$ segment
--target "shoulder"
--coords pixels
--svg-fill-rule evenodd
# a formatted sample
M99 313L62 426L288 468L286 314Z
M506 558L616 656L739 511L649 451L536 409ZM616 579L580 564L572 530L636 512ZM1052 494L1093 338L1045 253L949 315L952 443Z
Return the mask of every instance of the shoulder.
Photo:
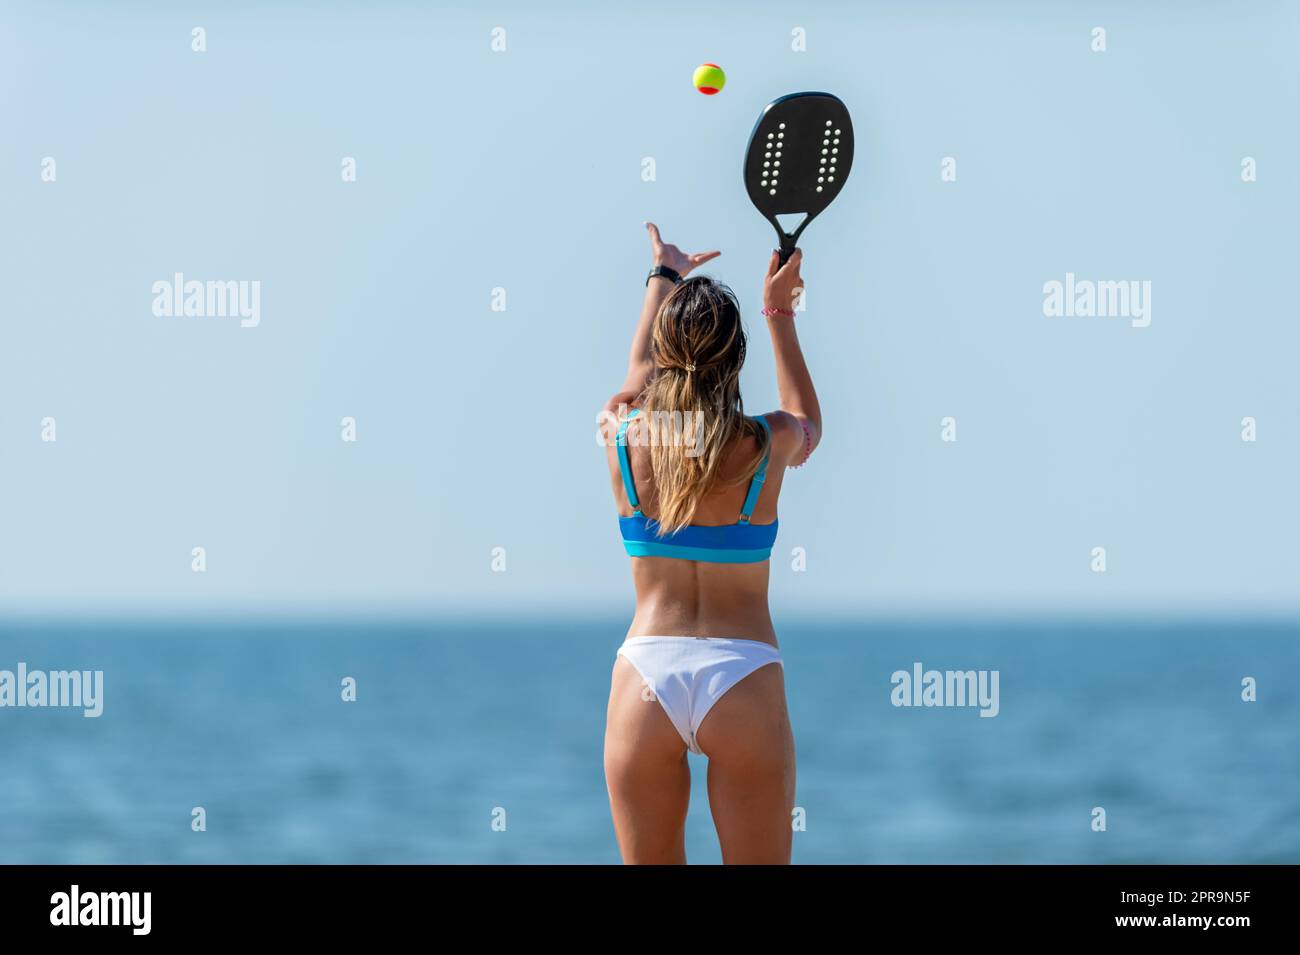
M606 444L611 444L615 441L618 430L623 421L637 410L633 404L638 395L630 392L618 392L608 400L598 414L598 426L600 434Z
M787 412L778 410L758 416L765 420L771 433L772 448L770 457L772 461L788 464L802 457L805 440L803 427L795 416Z

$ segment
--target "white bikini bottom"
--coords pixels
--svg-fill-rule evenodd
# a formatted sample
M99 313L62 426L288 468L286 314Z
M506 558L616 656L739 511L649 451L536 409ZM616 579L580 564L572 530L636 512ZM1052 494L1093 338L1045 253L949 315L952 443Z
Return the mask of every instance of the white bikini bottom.
M617 652L635 668L654 695L691 752L702 753L696 741L696 733L712 706L732 687L758 669L772 663L783 664L779 650L771 644L745 639L668 636L629 637Z

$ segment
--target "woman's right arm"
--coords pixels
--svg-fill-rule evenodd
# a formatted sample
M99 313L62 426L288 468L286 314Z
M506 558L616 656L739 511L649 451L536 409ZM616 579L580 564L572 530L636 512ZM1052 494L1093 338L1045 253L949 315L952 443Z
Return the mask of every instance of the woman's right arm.
M781 410L793 420L789 436L784 443L788 449L787 466L797 466L803 462L820 441L822 430L822 417L815 389L798 341L793 314L795 293L804 286L799 273L802 257L802 251L797 249L784 266L780 266L778 252L772 253L764 283L764 308L782 310L767 317L773 348Z

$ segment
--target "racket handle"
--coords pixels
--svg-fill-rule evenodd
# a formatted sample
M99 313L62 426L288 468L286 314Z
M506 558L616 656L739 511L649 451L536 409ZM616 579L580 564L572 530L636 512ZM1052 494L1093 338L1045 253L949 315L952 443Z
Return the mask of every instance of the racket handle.
M795 246L792 241L788 244L784 239L779 249L779 261L778 268L784 266L789 259L793 254L795 250Z

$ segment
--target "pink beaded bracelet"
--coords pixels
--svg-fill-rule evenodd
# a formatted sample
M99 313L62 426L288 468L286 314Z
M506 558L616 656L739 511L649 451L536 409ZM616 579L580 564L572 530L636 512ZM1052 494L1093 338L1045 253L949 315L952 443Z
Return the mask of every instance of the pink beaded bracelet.
M792 309L771 307L765 307L761 310L761 314L766 317L770 317L776 315L780 315L785 317L794 318L795 313Z
M801 468L809 460L812 451L811 442L811 434L806 422L800 419L800 426L803 431L805 440L805 452L799 463L792 467Z

